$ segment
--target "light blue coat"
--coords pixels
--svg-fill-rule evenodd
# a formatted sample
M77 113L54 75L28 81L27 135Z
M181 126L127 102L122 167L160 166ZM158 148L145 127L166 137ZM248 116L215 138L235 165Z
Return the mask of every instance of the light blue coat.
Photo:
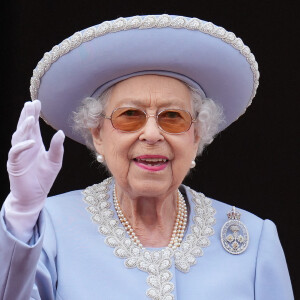
M84 202L81 191L75 191L49 198L34 230L34 235L28 245L19 241L6 229L3 209L0 230L0 299L5 300L49 299L66 300L89 300L93 299L116 300L149 299L146 294L151 286L151 279L148 273L136 268L128 269L124 264L125 259L121 259L114 254L114 248L108 246L104 235L97 230L98 225L91 221L91 214L86 209L88 205ZM232 207L212 199L212 206L216 211L215 217L214 234L209 237L210 246L203 248L203 256L196 257L196 264L191 266L189 272L185 273L175 268L174 257L170 259L173 265L163 270L172 277L168 284L155 289L156 280L152 281L154 292L171 286L174 288L166 299L196 300L290 300L294 299L284 254L279 241L275 225L269 220L264 221L248 212L241 210L242 215L241 220L248 229L250 240L249 246L244 253L237 255L230 254L223 249L220 239L221 226L227 221L227 213ZM186 235L195 230L194 221L195 212L203 213L196 206L190 189L186 188L188 200L191 207L190 219ZM112 199L111 184L110 189L108 203ZM149 249L151 254L161 249ZM114 212L113 205L109 208ZM157 276L163 276L162 272Z

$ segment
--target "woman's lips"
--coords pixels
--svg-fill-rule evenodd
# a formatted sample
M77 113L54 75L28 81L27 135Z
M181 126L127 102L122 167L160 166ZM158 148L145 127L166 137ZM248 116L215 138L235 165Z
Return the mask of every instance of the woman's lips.
M160 171L166 168L168 164L169 161L167 157L159 155L144 155L134 158L134 160L135 164L139 167L146 170L153 171Z

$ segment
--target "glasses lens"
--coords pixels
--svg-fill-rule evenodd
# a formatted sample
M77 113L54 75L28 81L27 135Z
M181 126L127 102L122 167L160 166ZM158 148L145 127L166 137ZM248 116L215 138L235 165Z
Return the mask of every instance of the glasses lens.
M143 127L145 123L146 119L146 116L144 112L138 109L125 107L123 108L119 108L114 111L111 117L111 120L114 127L119 130L124 131L136 131Z
M169 133L179 133L186 132L190 128L192 121L191 115L187 111L181 110L171 109L173 110L166 110L161 112L158 116L158 122L160 127L165 131Z

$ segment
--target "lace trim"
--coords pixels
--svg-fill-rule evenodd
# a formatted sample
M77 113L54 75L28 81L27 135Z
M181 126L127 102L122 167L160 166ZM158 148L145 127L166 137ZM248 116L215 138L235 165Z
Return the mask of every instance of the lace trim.
M83 191L84 201L88 204L87 211L92 214L92 220L99 225L98 230L102 235L106 236L105 243L114 249L114 255L120 258L125 259L124 263L127 268L136 268L149 274L147 282L150 287L145 293L150 299L157 300L174 300L175 298L172 292L174 289L174 285L171 281L173 275L169 270L172 265L172 260L174 260L177 269L185 273L189 272L191 266L195 265L197 262L196 258L202 256L203 252L202 248L210 246L210 241L208 237L213 235L214 231L212 227L216 221L214 217L215 210L211 205L211 200L207 198L202 194L189 189L193 196L192 200L195 205L195 214L191 228L191 233L186 236L180 247L175 250L169 248L165 248L159 251L155 251L143 250L133 243L129 237L126 237L126 232L124 228L116 217L114 217L114 212L110 209L111 205L108 193L112 186L112 178L108 178L101 183L88 187Z
M191 19L181 16L174 17L165 14L157 16L149 15L143 18L139 16L135 16L129 19L121 18L111 21L106 21L98 25L87 28L81 32L77 32L70 37L61 42L59 45L54 46L50 52L46 52L33 71L33 75L31 79L30 91L32 100L37 99L41 78L58 59L72 50L78 47L83 43L104 35L115 32L133 29L162 28L170 27L168 28L196 30L221 39L239 51L247 59L253 73L254 84L250 101L249 100L248 106L250 105L256 93L259 77L258 65L253 54L251 52L249 47L245 45L241 39L235 36L235 34L227 31L222 27L217 26L210 22L206 22L196 18L191 18Z

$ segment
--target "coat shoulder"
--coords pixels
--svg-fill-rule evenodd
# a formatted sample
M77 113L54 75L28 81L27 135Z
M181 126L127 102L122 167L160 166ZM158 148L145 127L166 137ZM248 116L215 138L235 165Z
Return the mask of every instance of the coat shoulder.
M248 230L251 237L258 243L259 241L262 230L265 220L248 211L238 207L235 209L241 214L240 221L245 225ZM227 213L232 210L233 206L223 202L207 197L211 201L211 205L215 211L215 215L214 215L216 222L214 226L215 232L221 232L222 227L228 220ZM191 195L189 187L185 187L188 194ZM270 222L272 221L267 221Z
M71 212L75 210L81 209L82 207L86 207L86 206L83 200L84 197L82 193L82 190L73 190L75 191L65 192L67 193L60 194L53 196L47 198L46 201L45 207L48 212L50 215L55 214L68 214L68 212Z

